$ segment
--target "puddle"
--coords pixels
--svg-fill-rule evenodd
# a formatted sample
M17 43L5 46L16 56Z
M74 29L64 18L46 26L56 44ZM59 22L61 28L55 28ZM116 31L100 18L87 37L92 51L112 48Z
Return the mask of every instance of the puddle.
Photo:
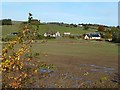
M46 73L49 75L47 76L51 76L51 72L52 74L53 72L54 71L46 68L40 68L40 74L44 75Z
M89 70L92 72L100 72L112 74L115 70L115 68L111 68L102 66L100 66L93 64L82 64L79 66L89 66L93 68Z
M92 84L92 81L90 80L85 81L86 84Z
M103 68L105 67L94 65L96 64L90 64L91 67L99 68Z
M112 74L115 69L114 68L110 68L98 66L97 67L90 70L90 71L95 72L102 72Z

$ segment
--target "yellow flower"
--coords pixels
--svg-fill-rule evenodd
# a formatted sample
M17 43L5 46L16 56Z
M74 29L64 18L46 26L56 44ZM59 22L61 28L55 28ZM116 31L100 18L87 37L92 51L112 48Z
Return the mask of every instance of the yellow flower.
M17 59L20 60L20 56L19 55Z
M24 74L24 77L28 76L26 75L28 74Z
M10 62L9 61L8 58L5 62L6 63Z
M35 70L34 73L37 73L37 70Z

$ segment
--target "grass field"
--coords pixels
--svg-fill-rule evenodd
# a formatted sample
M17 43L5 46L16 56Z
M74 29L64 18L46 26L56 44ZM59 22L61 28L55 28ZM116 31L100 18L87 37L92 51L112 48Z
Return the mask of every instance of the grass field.
M99 59L99 63L98 64L102 63L102 65L106 66L107 64L110 68L111 64L113 66L114 64L117 65L118 55L118 46L112 43L109 43L101 41L100 42L98 41L93 41L79 40L63 39L60 39L56 40L48 40L46 43L42 44L38 43L41 41L38 41L37 45L36 43L33 49L33 51L36 51L40 53L47 53L49 57L49 55L54 55L59 57L59 55L62 59L62 56L71 57L77 57L81 59L81 61L85 61L89 63L92 63L92 60L98 61Z
M101 41L93 41L79 40L69 39L65 38L67 39L49 40L45 43L41 43L41 41L39 41L35 44L33 46L33 52L39 52L40 54L38 61L39 60L49 64L53 64L58 68L53 72L52 76L51 76L46 79L45 78L41 80L45 87L59 87L57 86L64 87L86 87L83 85L87 85L87 87L94 87L92 86L101 87L108 87L112 88L113 87L117 87L117 84L111 81L114 74L118 72L118 46L114 44ZM101 78L105 78L104 77L108 79L106 80L104 80L102 84L98 82L100 82ZM94 85L95 81L98 84Z
M71 32L71 34L83 34L88 32L92 32L96 30L95 29L85 30L82 29L84 28L76 27L71 27L73 28L69 27L68 27L56 25L52 24L54 25L51 24L47 24L49 25L40 25L39 29L40 27L39 31L40 33L44 33L50 30L51 31L58 31L62 34L65 32Z

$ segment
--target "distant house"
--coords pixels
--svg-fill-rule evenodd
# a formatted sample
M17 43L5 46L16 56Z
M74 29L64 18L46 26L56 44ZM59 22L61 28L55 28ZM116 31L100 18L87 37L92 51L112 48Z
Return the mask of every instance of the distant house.
M46 32L45 34L44 32L44 37L51 37L56 38L61 36L60 33L61 32Z
M84 39L87 40L101 40L101 35L98 33L87 33L89 34L84 34Z
M45 32L43 36L46 37L49 35L46 33Z
M11 35L18 35L18 33L16 32L12 32Z
M78 25L78 27L83 27L83 25Z
M64 36L68 36L72 33L68 32L64 32L63 36L64 34Z
M60 37L60 35L61 37L60 32L56 32L55 35L56 37Z

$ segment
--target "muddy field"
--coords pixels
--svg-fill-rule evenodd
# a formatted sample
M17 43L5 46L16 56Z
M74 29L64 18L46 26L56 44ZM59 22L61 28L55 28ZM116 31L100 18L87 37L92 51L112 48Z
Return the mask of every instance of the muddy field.
M111 43L102 41L93 41L79 40L71 39L63 38L65 39L45 40L43 44L43 40L40 41L40 40L32 46L33 53L39 53L40 55L35 58L33 58L32 63L26 62L27 65L28 63L30 67L34 67L33 63L37 64L41 64L41 62L46 63L44 64L49 64L54 68L50 68L48 67L46 68L40 67L36 70L38 70L38 74L35 76L32 77L36 79L34 79L32 84L30 83L28 83L24 86L22 87L29 88L116 88L118 87L118 83L120 78L118 78L118 45L116 44ZM4 74L3 77L4 79Z
M118 86L118 79L116 76L118 72L118 47L116 44L100 41L93 41L75 40L65 39L61 39L59 40L51 40L44 42L46 43L40 43L43 41L38 41L37 44L33 45L33 51L36 52L36 51L40 53L40 56L38 57L38 61L47 63L48 64L52 64L56 67L54 69L50 69L48 68L44 69L40 68L39 71L40 75L47 72L48 74L47 76L43 75L41 79L37 81L37 83L32 87L36 87L55 88L99 88L117 88Z

